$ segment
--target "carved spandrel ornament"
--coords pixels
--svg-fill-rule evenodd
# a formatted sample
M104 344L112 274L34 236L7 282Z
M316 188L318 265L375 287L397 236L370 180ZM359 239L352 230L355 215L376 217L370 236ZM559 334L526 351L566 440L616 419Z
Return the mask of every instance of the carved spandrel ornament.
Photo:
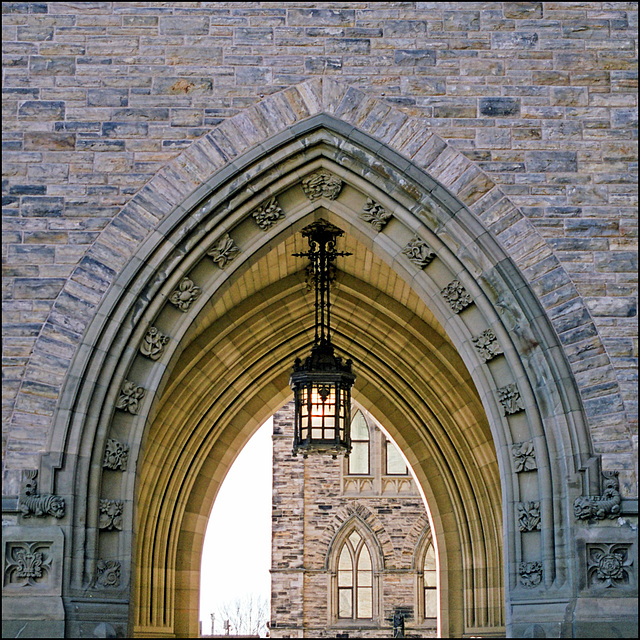
M599 588L614 588L625 587L630 585L633 561L631 554L631 545L619 543L586 544L587 564L587 582L589 586Z
M99 505L99 529L104 530L122 530L122 517L124 505L124 501L118 500L101 499Z
M103 462L103 468L117 470L125 471L127 467L129 450L129 446L111 438L107 438Z
M252 215L256 223L261 229L266 231L280 219L284 218L285 216L284 212L280 206L275 196L274 196L255 210Z
M422 269L429 265L436 257L435 252L428 246L426 242L417 235L415 235L409 243L403 248L402 253L407 256L408 259L417 266Z
M51 570L53 559L51 553L51 544L40 542L7 542L5 549L5 560L3 584L6 586L13 585L20 587L36 586L46 581Z
M95 586L105 588L116 588L120 586L121 576L121 563L114 560L105 560L99 559L96 565L96 571Z
M24 470L22 473L22 487L18 505L20 512L24 518L53 516L57 519L63 518L65 514L65 501L62 497L52 494L37 494L37 470Z
M161 357L164 351L165 346L169 341L169 337L165 335L158 329L152 326L148 330L144 337L139 349L143 355L155 361Z
M368 198L359 217L365 221L370 223L373 228L378 232L380 232L392 216L392 214L379 204L370 198Z
M543 566L542 562L537 561L535 562L520 562L518 571L520 578L520 584L524 587L529 588L533 588L537 586L542 582L543 570Z
M132 381L125 380L116 404L116 408L135 415L138 413L141 401L145 394L145 390L143 387L135 385Z
M207 255L211 257L212 261L222 270L227 264L233 260L240 251L239 248L227 232L210 250L207 251Z
M619 516L620 512L621 496L619 489L618 471L603 471L603 492L601 496L582 496L575 499L574 504L574 514L577 519L584 520L602 520L606 518L613 519Z
M497 356L503 354L503 350L493 330L491 329L487 329L477 336L472 338L472 342L477 352L485 363L491 360Z
M459 313L473 303L471 295L466 290L459 280L454 280L441 290L441 294L450 307L455 313Z
M330 200L335 200L339 195L343 185L342 181L338 177L327 171L321 170L306 177L301 181L302 188L306 196L312 201L321 197L324 197Z
M537 465L536 456L533 442L532 440L516 444L512 446L512 451L514 463L514 469L516 473L537 470Z
M176 290L172 292L168 300L179 309L186 313L194 302L200 296L202 292L200 288L194 284L192 280L185 276L181 281Z
M518 388L515 383L511 383L503 387L497 389L499 399L504 409L505 415L509 415L514 414L525 409L525 407Z
M518 518L519 530L522 532L527 532L541 530L540 501L529 501L527 502L518 502Z

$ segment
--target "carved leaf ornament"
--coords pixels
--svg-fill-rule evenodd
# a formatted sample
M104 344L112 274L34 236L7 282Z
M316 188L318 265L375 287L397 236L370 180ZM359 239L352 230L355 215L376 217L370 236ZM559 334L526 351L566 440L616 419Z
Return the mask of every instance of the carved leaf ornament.
M392 216L392 214L370 198L368 198L359 217L367 222L369 222L376 231L380 232Z
M253 213L252 216L259 227L263 230L267 230L280 219L285 217L284 213L279 204L274 196L266 203L257 208Z
M434 251L428 246L426 242L417 235L415 235L411 241L403 248L402 253L407 256L409 260L415 264L420 268L424 268L432 262L437 257Z
M229 234L225 234L206 254L211 257L214 263L217 264L220 269L222 269L232 260L233 260L240 250L232 239Z
M140 406L140 400L145 396L145 391L143 387L137 386L132 382L125 380L118 399L116 403L116 408L134 414L138 413Z
M42 542L16 542L7 544L4 571L4 580L6 585L33 586L44 579L51 568L53 560L50 554L50 548Z
M152 360L157 360L161 357L165 347L169 341L169 337L160 332L156 327L150 327L147 332L140 346L140 352L144 355Z
M459 313L473 302L471 296L464 287L458 280L454 280L441 290L441 294L454 312Z
M185 276L180 283L177 289L172 293L169 299L177 308L186 313L195 300L201 295L201 289L194 284L192 280Z

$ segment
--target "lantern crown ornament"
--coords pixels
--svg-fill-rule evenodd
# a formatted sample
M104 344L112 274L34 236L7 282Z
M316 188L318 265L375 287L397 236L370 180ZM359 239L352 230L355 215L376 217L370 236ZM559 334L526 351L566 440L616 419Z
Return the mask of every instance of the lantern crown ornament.
M298 257L307 257L310 262L307 274L315 289L315 335L311 354L303 360L296 358L290 378L290 385L294 393L295 407L295 425L293 454L302 453L305 458L310 453L330 454L335 458L338 454L347 455L351 452L350 427L351 389L355 381L351 360L335 355L331 339L331 327L330 282L335 272L335 261L338 256L347 256L352 254L336 251L336 239L343 235L343 231L325 220L321 219L302 229L302 236L308 239L309 248L308 252L293 254Z

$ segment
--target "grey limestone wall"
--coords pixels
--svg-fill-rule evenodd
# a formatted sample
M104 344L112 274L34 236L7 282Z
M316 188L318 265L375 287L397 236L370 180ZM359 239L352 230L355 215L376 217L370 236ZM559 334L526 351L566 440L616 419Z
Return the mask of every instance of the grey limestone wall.
M121 208L169 161L216 125L270 94L320 75L334 76L382 100L428 119L429 126L496 181L545 239L570 276L592 317L600 336L576 325L584 334L566 353L584 363L578 384L591 390L606 415L610 389L621 389L627 421L606 424L612 441L627 437L637 406L637 193L636 188L637 74L637 10L635 2L598 2L288 2L6 2L2 4L3 59L3 438L11 428L13 435L6 448L8 468L38 467L37 453L44 450L62 384L80 336L72 318L105 293L94 275L76 279L62 319L50 313L72 271ZM4 491L17 495L17 474L8 473ZM34 342L47 332L44 348L34 355ZM563 305L562 286L547 294Z

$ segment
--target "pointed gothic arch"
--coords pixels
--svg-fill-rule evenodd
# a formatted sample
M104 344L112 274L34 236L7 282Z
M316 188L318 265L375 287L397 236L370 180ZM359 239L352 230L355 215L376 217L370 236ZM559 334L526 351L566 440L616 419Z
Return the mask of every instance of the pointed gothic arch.
M335 343L356 360L360 382L357 399L387 427L407 456L432 509L441 559L456 560L445 568L446 596L442 622L444 635L499 630L505 623L505 609L532 598L518 577L518 563L541 563L540 592L570 599L576 577L571 558L573 524L570 509L581 472L595 461L582 400L558 336L567 333L561 317L548 318L538 296L564 273L549 253L544 273L528 262L521 243L536 241L533 231L498 189L466 159L428 131L422 121L325 79L282 92L222 124L174 161L127 206L79 266L51 315L59 318L85 270L102 274L104 296L83 318L69 317L69 326L84 336L66 378L49 448L51 473L43 472L45 483L68 499L73 515L68 530L71 548L65 581L68 602L79 601L96 580L99 564L107 558L120 564L120 586L96 592L141 636L193 635L196 631L199 560L208 515L217 490L236 454L262 421L286 401L289 363L308 345L310 306L300 294L302 270L291 256L296 247L296 232L315 217L324 216L344 229L357 260L340 275L335 312ZM341 198L307 198L300 180L317 171L329 171L344 183ZM540 502L542 527L525 543L515 524L517 503L536 498ZM123 531L102 531L98 518L103 498L123 501ZM127 442L131 463L122 474L103 466L107 440ZM157 360L139 351L151 326L169 338ZM370 200L393 215L380 231L361 215ZM266 206L280 210L275 225L262 229L252 215ZM123 390L126 380L144 391L138 408L130 411ZM518 469L514 445L535 453L535 468ZM188 296L192 284L201 291L184 310L170 303L175 290ZM225 264L222 241L229 237L240 251ZM104 251L118 246L111 269ZM476 347L484 334L485 354Z

